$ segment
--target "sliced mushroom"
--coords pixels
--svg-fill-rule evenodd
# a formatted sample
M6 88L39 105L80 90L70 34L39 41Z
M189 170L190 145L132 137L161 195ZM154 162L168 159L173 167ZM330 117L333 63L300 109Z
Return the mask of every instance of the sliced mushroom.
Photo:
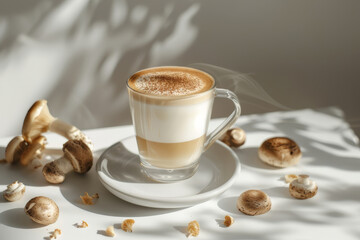
M63 149L64 155L60 158L49 163L45 165L42 171L45 178L48 182L56 184L61 183L65 180L65 175L72 170L78 173L85 173L91 169L93 162L93 155L87 144L86 144L81 140L69 140L64 144Z
M244 214L251 215L251 216L263 214L267 212L271 209L271 200L269 196L265 193L263 191L257 190L250 190L243 192L239 197L237 201L237 206L238 210L244 213Z
M11 202L16 201L22 198L25 192L25 186L23 183L16 181L7 186L7 188L4 192L3 195L6 200Z
M316 195L317 191L318 191L318 187L316 183L310 179L308 175L299 175L298 178L292 181L289 186L289 191L292 196L299 199L306 199L311 198Z
M240 128L232 128L225 132L223 136L219 139L223 142L228 146L237 148L241 146L245 143L246 139L246 134L244 130Z
M47 197L41 196L33 198L26 204L25 209L25 213L35 222L44 225L48 225L53 223L57 221L59 214L59 209L56 203L51 199Z
M46 100L37 100L32 106L29 110L24 120L22 131L23 136L26 141L31 142L41 134L45 132L50 131L57 133L63 136L69 140L81 140L85 142L91 150L94 147L90 139L77 128L76 127L65 122L52 116L49 111Z
M263 142L258 151L259 158L264 162L272 166L278 167L282 168L294 165L298 163L302 155L300 148L297 143L290 139L285 137L274 137L267 140Z

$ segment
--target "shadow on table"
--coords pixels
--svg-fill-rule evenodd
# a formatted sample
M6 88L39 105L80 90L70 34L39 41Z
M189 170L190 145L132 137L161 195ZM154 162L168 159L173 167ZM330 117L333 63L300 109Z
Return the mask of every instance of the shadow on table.
M318 166L326 166L349 171L360 171L360 156L349 156L348 151L354 148L358 149L357 145L345 132L350 129L344 122L343 118L333 113L332 108L317 111L311 110L302 110L304 114L291 115L287 115L287 112L277 114L271 117L267 115L258 116L247 123L241 125L237 123L237 126L243 128L247 133L255 134L258 132L266 132L269 137L280 136L285 136L293 139L300 147L303 153L303 158L312 159L307 165ZM234 150L243 164L250 167L260 169L272 170L280 169L269 166L262 162L257 155L257 148L267 139L261 139L256 147L247 147L244 144L243 148L235 149ZM320 120L328 120L330 124L325 123L321 126ZM315 119L306 119L305 115L313 116ZM312 120L315 126L308 126ZM335 144L332 138L337 138ZM303 164L301 159L299 164Z
M26 217L24 210L24 208L14 208L1 212L0 215L0 223L7 226L15 228L26 229L40 228L44 226L34 222L28 217Z
M160 215L180 210L182 209L163 209L143 207L129 203L118 198L109 192L101 183L96 172L96 167L97 159L96 159L93 167L86 175L71 174L66 178L65 182L59 185L60 191L66 200L77 207L93 213L112 216L131 217L147 216ZM84 192L88 192L90 195L98 193L100 197L99 198L94 205L84 205L81 200L80 195L84 195ZM98 151L96 155L100 155L102 151Z

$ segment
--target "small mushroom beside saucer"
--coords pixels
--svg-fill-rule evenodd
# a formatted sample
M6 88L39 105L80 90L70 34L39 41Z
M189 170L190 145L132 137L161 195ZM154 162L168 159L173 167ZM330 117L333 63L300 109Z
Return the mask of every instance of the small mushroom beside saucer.
M220 140L230 147L238 148L244 144L246 140L246 134L244 130L240 128L234 128L227 130L220 138Z

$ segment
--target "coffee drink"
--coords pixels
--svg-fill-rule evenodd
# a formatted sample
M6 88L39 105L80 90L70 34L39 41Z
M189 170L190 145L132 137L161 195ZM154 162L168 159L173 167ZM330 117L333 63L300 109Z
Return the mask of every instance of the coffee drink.
M134 74L127 82L129 97L130 109L135 130L141 165L143 170L150 178L162 182L169 182L181 180L191 177L197 170L201 154L207 149L234 123L240 114L240 106L236 95L228 90L215 88L215 82L212 76L200 70L184 67L158 67L142 70ZM235 110L221 125L212 132L207 135L208 125L211 114L214 97L221 97L230 99L235 104Z
M165 67L159 68L147 69L136 73L128 80L128 84L130 88L138 92L151 95L164 96L182 96L194 94L204 92L208 90L214 86L214 79L209 75L204 72L197 70L189 68L179 67Z
M134 74L128 81L131 111L134 124L139 152L144 164L149 164L155 167L169 169L174 169L187 167L196 163L202 152L209 118L210 118L213 100L213 93L214 79L209 75L201 71L189 68L181 67L165 67L163 68L157 68L147 69Z

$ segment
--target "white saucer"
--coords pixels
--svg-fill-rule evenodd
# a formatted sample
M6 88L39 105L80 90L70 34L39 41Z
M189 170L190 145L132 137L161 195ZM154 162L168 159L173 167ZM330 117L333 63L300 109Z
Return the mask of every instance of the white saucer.
M200 165L196 174L190 178L182 181L171 183L161 183L155 182L148 178L142 171L138 154L136 139L132 136L117 143L106 149L99 159L96 165L96 170L99 176L101 182L111 193L120 198L131 203L143 206L158 208L178 208L192 206L210 199L222 193L230 187L233 183L240 170L240 163L235 153L226 145L218 141L200 157Z

